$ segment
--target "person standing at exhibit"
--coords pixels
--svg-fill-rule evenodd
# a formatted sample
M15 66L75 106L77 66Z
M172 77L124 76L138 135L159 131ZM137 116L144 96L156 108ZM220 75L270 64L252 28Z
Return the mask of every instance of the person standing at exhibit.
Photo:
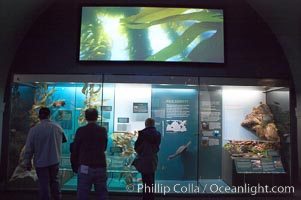
M155 172L157 167L158 159L157 153L159 152L159 148L161 141L161 133L155 129L155 122L153 118L149 118L145 120L145 128L139 131L137 140L134 147L138 157L134 160L133 164L136 168L142 175L143 189L143 200L154 200L154 192L155 188L154 184L155 180Z
M62 128L56 123L50 120L50 110L46 107L42 107L39 111L39 115L40 123L30 129L25 146L24 160L24 164L27 170L32 170L32 164L31 160L34 159L33 161L38 179L39 192L39 196L41 200L50 200L50 192L51 194L52 198L56 200L61 200L61 193L58 174L59 170L59 163L61 159L62 143L67 142L66 137ZM51 188L49 193L49 186Z
M74 142L72 147L73 165L78 166L77 171L78 176L77 189L77 200L88 200L92 185L94 185L94 189L98 200L108 200L107 182L106 159L105 153L107 146L108 138L107 134L107 130L103 127L97 124L98 112L95 108L90 108L85 111L85 118L88 124L77 129L75 136Z

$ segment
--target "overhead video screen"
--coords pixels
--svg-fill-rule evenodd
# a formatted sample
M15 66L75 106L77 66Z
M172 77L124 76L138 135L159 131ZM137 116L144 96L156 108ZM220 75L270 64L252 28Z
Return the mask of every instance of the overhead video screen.
M79 58L80 61L147 61L180 62L224 63L224 57L223 10L219 9L185 8L149 7L118 7L88 6L82 8L81 31L80 37Z

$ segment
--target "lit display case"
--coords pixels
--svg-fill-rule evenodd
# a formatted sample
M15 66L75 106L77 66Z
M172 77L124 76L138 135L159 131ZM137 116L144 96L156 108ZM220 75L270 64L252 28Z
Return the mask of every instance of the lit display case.
M290 164L290 97L289 87L286 80L231 79L223 78L148 76L102 75L21 75L15 74L11 86L9 125L8 167L7 171L9 178L7 182L8 187L15 188L27 188L35 187L37 178L34 170L29 172L21 168L23 149L29 128L38 122L37 111L42 106L48 106L51 110L51 119L61 125L68 138L68 142L63 145L63 154L60 165L61 184L63 189L76 190L77 176L71 171L69 145L73 140L77 128L85 125L84 110L89 107L98 108L100 115L97 122L108 130L108 146L106 151L108 179L107 184L110 192L127 192L127 185L134 185L134 192L139 192L137 188L141 181L141 176L131 164L136 154L134 150L134 144L137 137L137 131L144 128L144 120L149 117L155 118L156 127L161 133L162 138L159 154L159 159L156 175L156 183L170 188L172 193L177 193L180 188L174 187L180 185L189 189L189 185L195 185L203 193L211 193L205 189L208 183L223 186L241 184L240 180L250 174L280 174L289 180ZM276 175L269 184L273 185L281 182ZM156 193L163 193L161 189Z

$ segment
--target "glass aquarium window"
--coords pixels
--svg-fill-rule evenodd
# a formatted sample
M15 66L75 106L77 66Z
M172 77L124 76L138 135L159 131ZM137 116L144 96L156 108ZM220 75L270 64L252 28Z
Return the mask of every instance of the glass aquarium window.
M223 10L217 9L195 8L147 7L127 7L83 6L82 11L79 58L80 61L160 61L183 62L193 62L224 63L224 46L223 23Z
M109 179L108 186L111 191L126 191L127 185L131 184L138 188L138 184L142 184L141 175L135 168L129 165L137 155L133 149L137 136L137 131L144 128L144 122L146 118L151 117L155 119L156 123L156 128L162 133L161 145L161 149L159 153L159 162L158 169L156 173L156 180L161 184L172 184L175 180L180 181L189 181L196 182L197 165L196 160L197 153L196 149L197 127L195 127L197 116L197 101L194 100L197 98L197 86L170 85L150 84L116 83L104 83L104 99L114 99L114 113L107 122L114 124L114 129L109 134L109 145L107 154ZM187 144L187 151L176 154L179 147Z
M22 160L24 147L29 129L39 122L38 116L38 112L41 107L48 107L51 111L51 119L59 124L63 129L67 137L68 142L63 144L61 161L60 166L62 172L61 175L61 182L64 183L68 180L73 177L73 175L70 164L70 157L69 146L71 141L73 141L76 129L86 123L84 116L84 112L86 108L91 107L97 108L101 113L102 97L102 83L79 83L49 82L14 82L12 88L11 93L10 132L9 161L8 173L11 178L9 180L9 185L20 187L17 185L21 183L15 180L26 177L27 184L23 187L35 187L37 178L34 170L29 172L22 168Z
M47 75L41 76L15 75L11 88L8 149L9 156L7 173L9 177L7 184L9 188L35 188L37 179L35 171L26 171L21 167L23 150L29 128L38 123L37 112L41 106L48 106L51 111L51 119L61 125L69 141L63 145L63 153L60 165L60 181L64 190L76 190L77 184L77 175L71 171L69 145L73 140L77 128L86 124L84 117L84 110L90 107L98 109L99 113L98 123L106 128L108 132L108 146L106 151L108 180L107 184L110 192L127 192L127 186L132 185L135 192L141 192L138 188L142 184L141 175L131 164L136 155L134 148L138 130L144 129L144 120L149 117L154 118L156 122L155 126L161 133L161 141L158 166L156 173L156 183L162 190L157 188L156 193L162 193L164 188L169 188L169 193L181 193L180 189L187 189L186 193L195 193L197 189L206 193L212 193L208 190L204 190L209 183L221 186L230 186L242 184L236 178L242 176L247 180L245 174L252 173L263 178L267 174L273 174L272 182L285 180L276 175L281 174L287 177L290 171L290 109L289 88L283 81L270 83L260 80L209 78L185 77L155 77L131 76L70 76L63 77ZM269 177L261 180L264 184Z

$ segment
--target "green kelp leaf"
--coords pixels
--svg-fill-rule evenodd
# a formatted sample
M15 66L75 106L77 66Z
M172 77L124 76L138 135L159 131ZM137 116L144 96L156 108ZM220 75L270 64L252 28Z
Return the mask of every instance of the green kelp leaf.
M151 61L164 61L172 57L177 55L186 49L189 44L197 37L202 33L211 30L216 30L217 26L215 23L198 23L191 26L178 38L171 44L153 55L149 56L146 60Z
M186 57L187 58L182 59L182 62L190 62L192 60L190 59Z
M147 22L141 23L137 21L127 21L125 24L126 27L133 29L144 29L150 27L150 26L164 23L180 21L186 21L186 20L202 22L222 22L223 20L223 16L221 13L212 11L207 11L203 10L205 11L196 12L185 14L180 14L168 16L165 17L160 19Z
M83 25L81 32L80 43L80 59L85 60L99 60L106 59L110 57L110 53L109 51L110 47L110 43L106 34L104 34L103 30L98 28L99 27L95 26L91 23L87 25Z
M205 62L213 62L211 61L218 62L223 62L224 58L224 49L223 32L223 28L219 28L215 34L211 37L198 44L190 53L188 56L191 60L200 60L200 59Z
M188 9L186 8L143 8L138 14L125 18L121 19L121 22L124 23L147 23L171 16L183 13L184 12Z

